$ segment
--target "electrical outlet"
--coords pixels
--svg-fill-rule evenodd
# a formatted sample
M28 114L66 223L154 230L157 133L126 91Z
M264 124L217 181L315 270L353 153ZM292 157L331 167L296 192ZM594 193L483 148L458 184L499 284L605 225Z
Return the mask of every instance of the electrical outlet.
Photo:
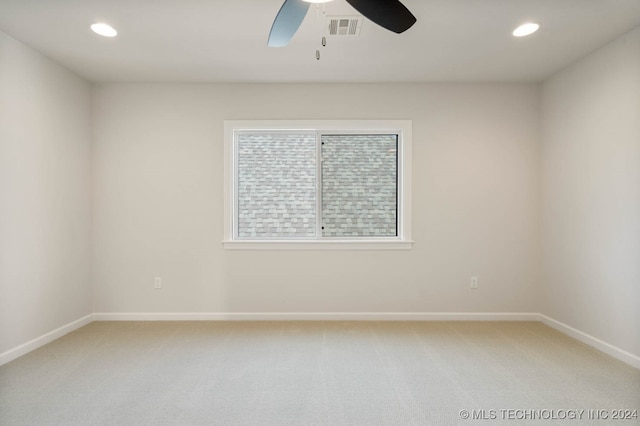
M154 288L157 289L161 289L162 287L162 281L161 277L158 276L154 278Z
M479 282L478 277L471 277L470 280L470 288L473 289L478 289Z

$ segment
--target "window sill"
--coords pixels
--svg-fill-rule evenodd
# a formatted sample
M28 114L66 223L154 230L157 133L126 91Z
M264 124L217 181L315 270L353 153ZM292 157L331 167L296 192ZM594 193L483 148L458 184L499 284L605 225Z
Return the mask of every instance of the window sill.
M296 241L277 240L265 241L246 240L242 241L223 241L223 248L230 250L411 250L414 241L382 240L370 240L366 241L340 240L304 241L306 242Z

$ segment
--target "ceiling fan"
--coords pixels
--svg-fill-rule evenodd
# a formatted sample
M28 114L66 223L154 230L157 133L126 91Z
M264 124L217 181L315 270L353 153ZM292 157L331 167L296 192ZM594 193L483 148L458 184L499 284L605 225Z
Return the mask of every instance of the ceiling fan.
M384 28L395 33L402 33L411 27L417 20L413 14L398 0L346 0L349 4L365 17ZM333 0L285 0L274 21L269 36L268 47L282 47L287 45L304 19L311 3L324 3Z

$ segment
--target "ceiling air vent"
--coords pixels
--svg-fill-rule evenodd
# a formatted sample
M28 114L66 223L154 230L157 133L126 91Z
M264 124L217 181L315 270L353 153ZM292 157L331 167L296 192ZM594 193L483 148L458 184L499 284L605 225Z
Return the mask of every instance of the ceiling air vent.
M363 16L327 16L328 35L333 36L359 36L363 20Z

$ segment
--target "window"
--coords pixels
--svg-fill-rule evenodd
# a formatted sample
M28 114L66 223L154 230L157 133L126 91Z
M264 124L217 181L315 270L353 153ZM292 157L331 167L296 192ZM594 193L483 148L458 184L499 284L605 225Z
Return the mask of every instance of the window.
M321 137L321 159L322 205L321 212L323 237L355 238L362 237L384 238L398 236L397 209L397 152L398 134L346 135L322 135Z
M237 202L236 215L236 235L238 239L279 239L286 238L303 239L316 237L317 178L316 173L316 142L314 133L274 132L240 132L236 134L237 163L236 170L236 198Z
M292 248L375 249L410 248L410 182L411 121L225 121L225 248Z

